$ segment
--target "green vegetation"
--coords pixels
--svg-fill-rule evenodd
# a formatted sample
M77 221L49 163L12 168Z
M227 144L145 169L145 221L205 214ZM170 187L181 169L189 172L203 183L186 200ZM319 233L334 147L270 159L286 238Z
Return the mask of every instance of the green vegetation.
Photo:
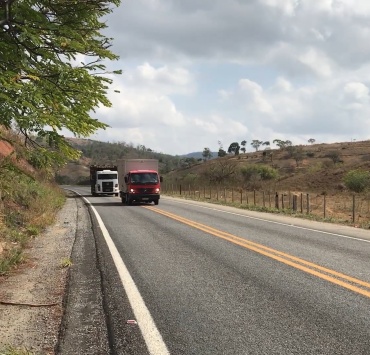
M357 169L359 170L352 170L347 173L344 178L344 182L347 188L352 191L358 193L364 192L366 190L370 189L370 171L368 171Z
M72 266L72 264L73 264L71 259L69 258L63 258L61 261L61 267L64 268L68 268Z
M36 355L35 353L25 348L17 348L10 346L9 346L3 351L0 350L0 355Z
M47 226L53 222L56 213L65 202L65 197L60 188L50 181L42 177L42 174L23 170L19 167L20 161L15 161L5 157L0 163L0 244L2 252L0 254L0 275L6 274L12 267L24 261L23 251L30 239L37 235Z
M87 137L99 129L103 129L108 126L91 116L97 106L111 106L107 94L112 79L107 76L105 61L119 59L110 50L111 40L101 33L107 27L103 17L111 12L113 7L119 5L120 0L99 0L83 1L61 0L31 0L27 1L13 0L0 4L0 33L1 37L0 56L1 60L0 77L1 92L0 97L0 105L1 109L0 124L8 129L15 128L24 135L26 145L31 145L35 149L27 151L31 163L37 168L44 167L62 166L67 160L78 158L79 152L72 148L60 133L62 129L66 129L78 136ZM84 57L84 63L77 60L79 56ZM120 70L109 73L120 74Z

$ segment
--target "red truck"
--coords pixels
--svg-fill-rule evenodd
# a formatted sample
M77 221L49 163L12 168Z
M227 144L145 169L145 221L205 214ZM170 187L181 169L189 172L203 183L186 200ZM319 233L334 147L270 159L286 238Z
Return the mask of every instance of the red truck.
M118 177L120 184L120 196L123 204L132 204L132 202L145 202L149 203L153 202L157 206L160 198L160 184L163 180L158 171L159 164L157 159L121 159L117 161L118 173Z

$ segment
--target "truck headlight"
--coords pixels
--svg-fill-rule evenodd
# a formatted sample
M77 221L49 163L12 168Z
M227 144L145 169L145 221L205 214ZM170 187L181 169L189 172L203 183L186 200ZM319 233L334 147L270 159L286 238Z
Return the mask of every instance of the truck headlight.
M154 192L159 194L160 193L160 189L158 188L157 188L154 190L156 191Z

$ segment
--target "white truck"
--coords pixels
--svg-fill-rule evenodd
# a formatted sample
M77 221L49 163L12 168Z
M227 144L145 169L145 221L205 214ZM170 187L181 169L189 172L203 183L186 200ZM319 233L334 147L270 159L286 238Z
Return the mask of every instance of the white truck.
M132 204L132 202L145 202L149 203L153 202L157 206L160 198L160 184L163 180L158 171L159 165L158 160L154 159L121 159L117 161L118 177L120 184L120 196L123 204Z
M119 192L119 186L118 179L117 166L109 165L110 166L104 165L90 165L90 178L91 192L92 196L103 195L113 195L118 196Z

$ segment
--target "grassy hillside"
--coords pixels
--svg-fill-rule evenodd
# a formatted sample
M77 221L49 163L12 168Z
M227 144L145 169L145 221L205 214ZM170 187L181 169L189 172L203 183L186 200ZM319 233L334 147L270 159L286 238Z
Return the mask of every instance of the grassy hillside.
M16 135L0 128L0 250L0 276L4 275L15 266L24 260L24 256L23 251L30 239L39 234L43 229L54 221L55 214L64 203L65 199L63 191L54 183L53 178L49 176L43 171L37 171L23 158L25 155L25 148Z
M179 183L204 185L209 184L228 187L271 190L310 191L317 193L341 192L345 189L343 181L348 171L359 169L370 171L370 141L344 142L329 144L316 144L290 147L286 149L272 149L237 155L228 155L222 158L217 158L206 161L192 157L182 156L173 156L166 154L157 153L147 150L143 146L137 147L123 143L110 143L70 138L71 144L82 152L81 158L77 161L71 162L57 173L58 181L62 183L72 183L87 182L89 174L88 165L93 164L115 164L118 158L154 158L160 161L160 171L168 184ZM252 166L265 166L275 170L277 174L276 178L264 181L257 178L241 176L240 170Z
M89 178L89 165L94 164L115 165L118 159L124 158L137 159L135 158L159 159L160 170L163 174L181 167L186 167L197 162L197 158L191 157L170 156L172 155L154 152L144 146L139 146L135 147L131 144L127 144L123 142L117 143L101 142L88 139L81 139L69 138L68 140L72 146L82 152L80 160L70 162L62 169L57 172L57 182L66 184L87 183Z
M203 184L210 184L213 180L220 186L230 186L242 188L272 190L309 191L320 193L339 192L346 188L343 183L344 177L349 171L359 169L370 171L370 140L361 142L348 142L329 144L321 144L293 147L289 150L274 149L267 151L259 151L252 153L241 154L237 156L231 155L196 164L186 168L178 169L167 174L167 182L173 183L178 182ZM264 166L276 170L278 176L274 179L268 180L248 179L240 174L240 169L251 166L258 167Z

